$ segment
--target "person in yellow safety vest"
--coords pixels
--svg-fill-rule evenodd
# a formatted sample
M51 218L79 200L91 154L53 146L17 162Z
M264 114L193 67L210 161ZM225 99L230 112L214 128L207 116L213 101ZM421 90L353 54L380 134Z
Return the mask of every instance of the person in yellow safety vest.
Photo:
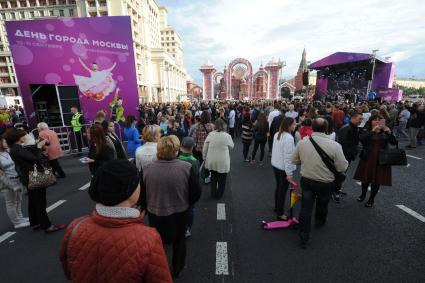
M73 115L71 121L72 128L74 135L75 140L77 145L78 151L81 155L83 144L83 130L84 118L83 114L79 113L77 107L73 106L72 108L71 106L71 112Z
M111 116L111 120L115 122L125 122L123 103L123 99L117 95L120 90L121 89L117 88L115 94L113 101L109 104Z

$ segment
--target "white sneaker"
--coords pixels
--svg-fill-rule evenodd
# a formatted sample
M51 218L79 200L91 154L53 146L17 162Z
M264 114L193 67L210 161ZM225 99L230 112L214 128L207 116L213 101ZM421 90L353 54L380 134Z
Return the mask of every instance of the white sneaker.
M188 228L188 230L186 230L185 234L185 238L189 238L191 236L191 232Z
M28 222L22 222L22 223L15 225L14 226L15 229L25 228L30 226L30 223Z
M209 176L207 177L206 177L204 181L206 183L204 184L209 184L211 181L211 177Z
M29 218L27 217L23 217L21 222L29 222Z

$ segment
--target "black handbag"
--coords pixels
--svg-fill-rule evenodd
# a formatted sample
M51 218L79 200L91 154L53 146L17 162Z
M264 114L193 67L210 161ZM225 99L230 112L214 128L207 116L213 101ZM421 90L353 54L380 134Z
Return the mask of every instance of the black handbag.
M379 153L379 165L388 166L406 166L407 164L407 159L405 150L401 149L398 148L398 144L397 142L396 147L397 148L385 149L381 149Z
M334 183L339 184L343 183L345 181L346 177L346 176L345 172L338 172L335 167L334 162L323 150L313 139L311 136L309 139L322 159L322 160L330 171L333 173L335 178Z

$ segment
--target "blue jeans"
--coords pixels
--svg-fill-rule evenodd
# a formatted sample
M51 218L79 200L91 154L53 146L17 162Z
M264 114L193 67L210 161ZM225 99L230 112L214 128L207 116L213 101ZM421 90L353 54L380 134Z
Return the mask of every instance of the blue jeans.
M243 143L243 154L244 160L247 160L249 152L249 150L251 143Z
M256 154L259 147L260 147L260 153L261 151L260 158L260 162L263 161L264 156L264 152L265 146L267 142L267 140L255 140L254 142L254 146L252 154L252 160L255 160Z
M194 205L191 205L188 210L187 217L186 231L187 230L191 230L194 222L194 211L195 213Z

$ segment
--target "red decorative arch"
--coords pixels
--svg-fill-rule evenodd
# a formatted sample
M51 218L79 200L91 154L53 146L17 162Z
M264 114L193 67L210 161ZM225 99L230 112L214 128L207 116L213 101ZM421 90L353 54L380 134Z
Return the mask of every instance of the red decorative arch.
M187 95L191 98L189 99L200 98L202 97L202 95L203 89L199 86L195 85L197 86L192 87L189 91L189 95Z
M256 72L253 77L253 81L255 81L255 79L257 79L260 75L264 75L267 79L268 77L268 76L267 72L263 70L260 70Z
M290 92L293 97L294 94L296 89L295 86L294 86L291 84L287 82L285 82L279 85L279 91L283 88L285 88L283 87L289 88Z
M251 98L258 99L262 99L267 98L268 78L268 73L263 69L258 70L253 76L252 81L252 91ZM261 76L263 76L265 80L265 89L262 91L264 92L258 92L256 87L258 87L257 83L257 79Z
M221 76L221 77L225 78L225 76L223 72L215 72L213 76L213 81L215 82L217 78L217 77Z
M231 99L232 79L232 71L234 66L238 64L243 64L247 66L248 70L247 80L248 88L248 97L251 98L252 94L252 84L253 70L252 65L249 60L242 58L237 58L232 61L229 63L227 71L228 69L226 80L226 88L227 92L226 97L227 99Z

